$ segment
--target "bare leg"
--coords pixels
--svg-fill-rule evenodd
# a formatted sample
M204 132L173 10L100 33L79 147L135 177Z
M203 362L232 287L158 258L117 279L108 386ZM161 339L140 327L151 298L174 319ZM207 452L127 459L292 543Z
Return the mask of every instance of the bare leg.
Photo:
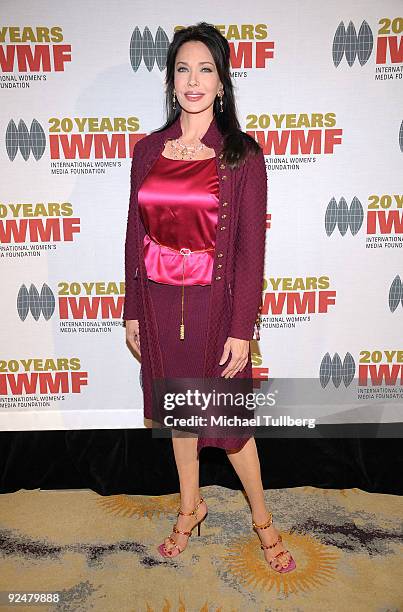
M252 436L245 444L242 449L236 452L227 451L227 455L242 483L251 506L253 520L258 524L262 524L267 521L269 513L265 503L263 485L262 486L260 463L254 438ZM258 529L257 532L263 544L268 545L272 544L277 540L278 532L273 524L269 528L263 529ZM281 542L271 549L264 549L265 558L268 562L275 554L285 550ZM275 569L287 566L289 559L289 552L272 562Z
M183 512L191 512L195 507L201 498L199 487L199 461L197 457L197 436L191 434L187 435L182 431L179 437L173 429L172 440L176 464L178 472L180 484L180 507ZM179 515L176 522L178 530L183 531L188 531L206 514L207 508L204 501L199 507L197 513L197 517L194 515L187 516ZM187 544L189 537L185 535L172 532L171 536L182 550ZM167 537L164 542L166 550L171 552L172 557L176 556L180 552Z

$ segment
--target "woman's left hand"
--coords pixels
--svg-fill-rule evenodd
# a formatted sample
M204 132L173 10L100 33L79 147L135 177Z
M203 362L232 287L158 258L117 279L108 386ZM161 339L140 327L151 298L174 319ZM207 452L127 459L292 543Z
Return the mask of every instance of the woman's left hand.
M224 349L218 365L223 365L228 358L230 351L231 353L231 360L221 374L222 377L234 377L238 371L242 371L246 364L247 364L249 351L249 340L240 339L231 337L228 337L224 345Z

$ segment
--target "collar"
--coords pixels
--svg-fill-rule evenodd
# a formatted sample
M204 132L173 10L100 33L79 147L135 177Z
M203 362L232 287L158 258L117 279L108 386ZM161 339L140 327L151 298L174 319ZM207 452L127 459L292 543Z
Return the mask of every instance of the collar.
M222 144L223 140L223 136L219 130L215 116L214 115L209 126L203 137L200 139L202 143L206 145L207 147L216 149ZM182 130L180 122L180 115L178 115L177 119L167 128L160 133L165 137L174 138L179 138L182 134Z

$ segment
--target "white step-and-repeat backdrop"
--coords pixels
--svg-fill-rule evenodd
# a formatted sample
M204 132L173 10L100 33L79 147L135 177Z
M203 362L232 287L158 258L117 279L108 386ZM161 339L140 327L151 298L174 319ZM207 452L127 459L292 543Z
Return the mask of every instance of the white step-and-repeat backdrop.
M0 3L0 263L1 285L0 316L0 430L143 427L140 366L126 346L122 314L124 298L124 244L129 196L130 157L135 141L164 123L163 103L165 51L175 29L204 20L217 26L230 42L232 72L242 127L262 144L266 156L268 185L266 281L260 343L252 342L254 377L263 380L273 377L316 378L321 389L343 390L356 383L356 394L368 411L360 414L364 420L401 421L403 354L403 99L403 15L401 2L391 0L329 3L294 0L274 3L258 0L248 7L230 2L176 2L167 9L166 4L122 1L63 2L10 0ZM367 402L371 397L383 407L375 414ZM401 401L388 407L387 395ZM322 416L336 412L322 405Z

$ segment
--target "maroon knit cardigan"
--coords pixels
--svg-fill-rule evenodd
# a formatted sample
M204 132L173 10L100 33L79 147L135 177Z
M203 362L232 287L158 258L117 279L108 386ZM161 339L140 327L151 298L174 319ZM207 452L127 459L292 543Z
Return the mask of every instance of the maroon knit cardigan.
M233 171L222 160L223 138L214 116L208 129L201 140L208 148L214 148L219 185L218 219L208 318L203 377L219 377L218 364L222 354L224 344L228 336L249 340L253 338L261 307L264 273L267 194L267 177L264 157L262 149L255 155L249 155L245 163ZM179 138L182 134L179 116L172 125L160 132L151 133L137 142L133 152L131 171L131 187L125 246L125 298L123 320L138 319L140 333L142 382L144 397L144 417L152 419L152 379L165 377L155 315L147 283L147 275L143 251L144 227L140 220L137 197L139 188L163 150L167 139ZM203 446L218 446L224 448L241 448L247 439L210 439L198 437L198 453ZM250 348L248 363L243 372L237 372L237 378L252 378Z

